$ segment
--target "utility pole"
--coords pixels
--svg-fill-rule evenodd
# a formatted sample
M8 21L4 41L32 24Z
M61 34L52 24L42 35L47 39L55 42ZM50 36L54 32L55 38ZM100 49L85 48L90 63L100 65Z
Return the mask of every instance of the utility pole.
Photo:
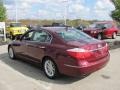
M18 22L18 11L17 4L17 0L14 0L15 6L15 21Z
M67 25L68 14L69 4L68 6L69 0L63 0L65 1L61 1L65 4L65 8L64 21L65 25Z

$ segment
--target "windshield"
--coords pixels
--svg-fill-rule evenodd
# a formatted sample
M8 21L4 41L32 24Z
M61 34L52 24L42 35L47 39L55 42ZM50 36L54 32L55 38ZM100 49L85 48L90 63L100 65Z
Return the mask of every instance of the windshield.
M61 30L57 31L57 34L66 41L75 41L78 40L76 41L83 40L88 40L88 41L92 39L93 39L93 38L82 32L76 29L69 29L67 30L63 30L59 31Z
M21 23L11 23L10 26L13 27L21 27Z
M95 28L99 28L100 29L105 27L106 28L111 28L112 26L112 24L108 23L96 23L89 26L90 27Z

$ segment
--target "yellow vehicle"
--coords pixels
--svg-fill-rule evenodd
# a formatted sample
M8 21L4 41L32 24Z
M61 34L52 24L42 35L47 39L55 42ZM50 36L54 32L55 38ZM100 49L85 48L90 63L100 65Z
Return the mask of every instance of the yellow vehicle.
M16 36L24 34L28 29L27 27L21 25L21 23L17 22L13 22L9 24L11 25L6 28L7 32L6 30L7 34L7 36L8 36L12 39L14 39Z

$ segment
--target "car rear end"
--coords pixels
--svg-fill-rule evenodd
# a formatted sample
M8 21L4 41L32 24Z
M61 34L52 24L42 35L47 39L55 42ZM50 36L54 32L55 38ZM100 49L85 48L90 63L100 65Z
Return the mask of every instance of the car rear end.
M107 43L103 41L97 40L91 37L90 37L82 32L80 31L76 31L76 34L74 30L73 32L69 30L65 32L67 32L67 35L64 34L66 33L59 33L59 35L63 35L64 36L60 36L65 40L67 44L67 48L65 52L66 52L64 59L63 57L58 60L59 62L60 60L59 65L61 64L61 66L59 68L62 73L66 75L74 76L78 76L77 77L81 75L88 74L92 73L104 67L108 62L110 58L109 49ZM77 34L81 33L80 34L80 35ZM68 34L70 33L71 35ZM60 32L62 32L61 30Z
M68 54L74 58L76 61L77 59L78 65L79 66L74 66L74 69L78 69L76 70L80 73L78 74L89 74L98 70L102 68L106 65L109 60L110 57L108 49L108 45L105 43L100 43L98 44L93 44L82 46L84 47L69 49L67 50Z

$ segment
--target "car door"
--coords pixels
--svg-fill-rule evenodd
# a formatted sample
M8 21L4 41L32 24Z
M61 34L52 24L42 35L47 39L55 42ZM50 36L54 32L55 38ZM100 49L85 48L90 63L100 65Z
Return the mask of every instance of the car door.
M33 36L33 38L31 42L27 42L27 49L28 47L27 55L32 59L37 62L41 60L42 60L42 59L45 55L46 50L48 45L50 45L52 37L49 33L41 30L37 31L37 29Z
M32 41L32 39L34 31L29 31L31 32L28 32L24 35L23 36L21 39L22 40L17 41L16 45L13 46L15 46L15 50L18 55L27 57L27 49L28 51L27 44L28 42Z

